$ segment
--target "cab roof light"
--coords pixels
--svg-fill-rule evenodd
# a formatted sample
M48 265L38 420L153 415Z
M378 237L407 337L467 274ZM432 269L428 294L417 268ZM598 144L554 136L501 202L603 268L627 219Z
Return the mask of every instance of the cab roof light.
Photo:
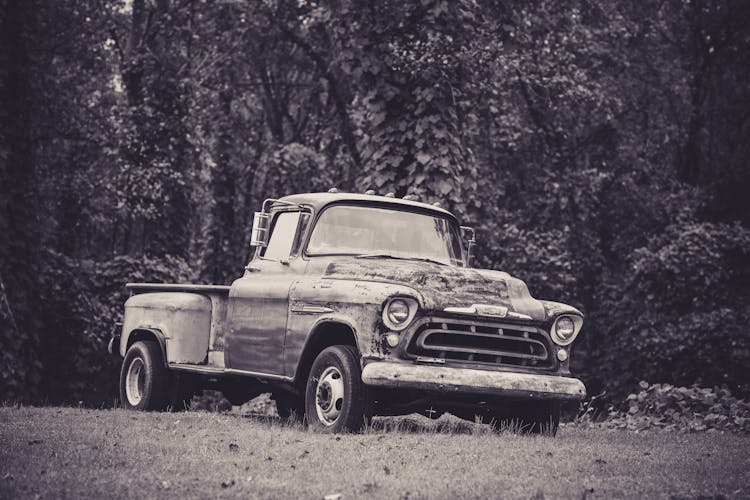
M371 189L364 192L365 195L374 195L376 194L374 190Z

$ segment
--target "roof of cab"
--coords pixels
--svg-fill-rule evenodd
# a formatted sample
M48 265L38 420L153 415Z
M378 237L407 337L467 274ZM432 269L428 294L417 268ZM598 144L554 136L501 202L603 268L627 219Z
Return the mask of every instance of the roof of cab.
M335 193L328 192L324 193L309 193L289 195L279 199L278 201L293 203L312 207L316 212L328 205L334 203L343 203L350 202L359 203L388 204L398 206L410 207L428 211L436 212L443 216L447 216L455 220L455 216L448 211L437 206L416 201L410 200L405 200L400 198L365 194L337 192Z

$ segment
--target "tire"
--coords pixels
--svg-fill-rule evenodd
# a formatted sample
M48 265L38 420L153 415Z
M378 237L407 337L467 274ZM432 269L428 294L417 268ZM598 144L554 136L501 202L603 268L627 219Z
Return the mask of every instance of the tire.
M533 401L523 405L522 409L515 416L508 418L507 416L492 419L492 423L494 428L499 431L510 430L515 430L522 434L555 436L559 428L561 406L559 401Z
M272 397L275 402L278 415L283 420L290 420L294 419L302 421L305 416L305 397L289 393L283 393L274 393Z
M357 432L368 422L371 416L370 403L366 386L362 383L358 354L354 347L346 345L336 345L325 349L318 355L313 364L307 381L305 399L305 412L309 426L315 430L326 433Z
M169 392L171 379L169 370L164 366L160 347L155 341L137 341L128 349L121 368L119 390L121 403L124 408L133 410L150 411L158 411L166 409L170 402L170 396Z

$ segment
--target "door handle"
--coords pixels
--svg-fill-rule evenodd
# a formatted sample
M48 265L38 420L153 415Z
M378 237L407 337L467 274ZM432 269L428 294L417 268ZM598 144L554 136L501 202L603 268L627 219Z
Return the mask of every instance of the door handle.
M248 266L245 267L245 270L249 272L259 272L262 270L259 268L248 265Z

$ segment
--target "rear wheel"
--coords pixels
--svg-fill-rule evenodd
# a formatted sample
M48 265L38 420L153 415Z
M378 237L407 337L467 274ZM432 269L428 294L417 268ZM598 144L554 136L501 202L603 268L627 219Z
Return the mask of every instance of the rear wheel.
M313 364L306 386L305 407L308 424L318 431L334 433L360 430L370 418L370 406L366 386L362 383L358 354L354 347L346 345L337 345L325 349L317 357Z
M160 346L155 341L137 341L129 348L123 361L120 377L120 399L124 408L136 410L164 410L170 402L169 392L170 380L170 372L164 367Z

